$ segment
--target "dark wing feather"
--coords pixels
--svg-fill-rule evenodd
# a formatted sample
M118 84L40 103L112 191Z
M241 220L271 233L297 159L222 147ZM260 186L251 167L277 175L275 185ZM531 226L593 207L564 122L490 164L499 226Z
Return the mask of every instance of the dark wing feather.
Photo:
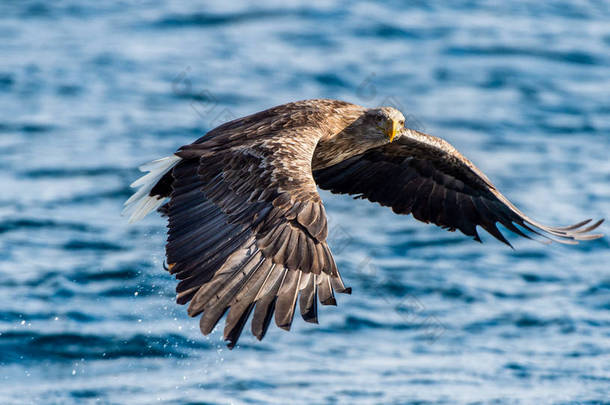
M263 338L274 315L277 326L288 330L292 324L296 303L300 294L303 319L310 321L317 319L315 300L319 288L309 280L320 282L322 304L334 303L333 287L340 292L348 292L342 282L326 241L327 231L326 215L311 174L311 158L321 132L313 127L288 127L270 128L279 120L275 120L266 127L236 128L197 143L183 147L175 154L183 159L171 172L173 177L170 201L162 208L169 220L169 233L166 250L169 271L181 280L177 287L177 301L182 304L190 302L188 310L190 316L201 315L200 326L202 333L209 334L228 309L224 335L231 348L235 345L251 313L252 332L259 339ZM258 137L248 137L250 131L257 131ZM241 133L242 143L236 140Z
M305 321L313 323L317 323L317 309L316 307L317 303L316 299L317 291L316 279L316 275L310 273L306 278L303 289L301 293L299 302L300 310L302 316Z
M592 220L587 220L568 227L550 227L542 225L522 213L499 192L486 176L449 144L441 139L408 129L403 136L394 142L371 150L343 161L335 165L314 171L314 179L320 187L335 193L350 194L391 207L397 214L411 214L420 221L432 223L452 231L458 229L480 242L476 227L480 226L500 241L510 245L495 224L499 223L520 236L529 237L524 231L528 231L562 243L575 243L579 240L597 239L603 235L587 233L598 227L603 219L585 227Z

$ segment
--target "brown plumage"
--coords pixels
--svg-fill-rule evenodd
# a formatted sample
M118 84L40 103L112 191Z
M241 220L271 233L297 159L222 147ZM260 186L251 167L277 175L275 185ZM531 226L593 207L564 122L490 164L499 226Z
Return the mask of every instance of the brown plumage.
M444 140L404 127L404 115L390 107L370 109L337 100L306 100L279 106L223 124L191 144L181 147L173 156L156 161L144 167L149 173L132 185L141 187L125 205L134 211L130 220L137 220L156 208L168 217L169 233L166 248L168 271L178 279L177 303L189 303L188 315L199 316L202 334L210 333L227 310L224 337L233 348L250 316L252 333L259 339L263 338L272 319L281 328L290 330L297 304L304 320L317 323L317 301L324 305L336 305L334 292L350 293L351 289L345 287L326 241L328 231L326 213L316 187L377 202L399 214L412 214L416 219L480 239L475 227L480 226L502 242L510 245L497 228L497 222L519 235L529 237L527 231L563 243L600 238L600 234L588 234L602 223L588 220L568 227L546 227L527 217L511 204L475 166Z

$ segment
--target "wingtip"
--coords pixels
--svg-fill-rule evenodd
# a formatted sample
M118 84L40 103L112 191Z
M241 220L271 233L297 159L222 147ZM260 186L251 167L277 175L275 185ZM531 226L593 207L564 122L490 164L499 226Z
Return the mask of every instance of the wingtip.
M322 305L326 305L337 306L337 303L335 298L333 297L331 297L327 299L323 301L322 300Z
M599 239L604 237L606 235L599 233L601 234L597 234L583 235L577 239L586 241Z
M291 328L291 324L284 324L282 325L276 325L280 328L284 330L289 332Z
M317 314L315 310L311 310L304 313L301 313L301 315L304 321L309 323L313 323L317 324L318 322Z
M567 231L580 228L585 225L591 222L593 220L590 218L568 226L562 227L557 227L554 229L565 231Z
M589 218L569 226L561 227L552 227L543 225L527 218L525 222L533 227L529 227L523 223L519 224L529 231L530 231L549 240L542 242L548 244L555 242L563 244L574 245L580 244L577 241L585 241L598 239L604 236L604 234L588 234L593 230L599 227L605 220L604 218L598 220L591 224L593 220ZM536 228L539 232L535 230Z
M601 225L605 222L605 218L602 218L600 219L595 223L591 229L595 229Z
M317 316L315 317L311 317L307 318L303 317L304 321L308 323L317 324L319 324Z

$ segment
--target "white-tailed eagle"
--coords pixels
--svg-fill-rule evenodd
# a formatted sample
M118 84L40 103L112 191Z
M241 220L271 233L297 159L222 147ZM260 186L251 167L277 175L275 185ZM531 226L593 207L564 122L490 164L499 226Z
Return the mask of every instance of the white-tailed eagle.
M545 226L524 215L499 192L485 175L446 141L405 127L403 114L390 106L370 109L342 101L319 99L289 103L225 123L189 145L183 146L173 155L153 162L140 169L150 172L131 185L140 189L126 202L126 210L131 212L130 221L136 221L156 208L169 219L169 233L166 246L167 268L180 281L177 286L177 303L189 303L189 316L199 316L202 334L209 334L228 309L224 337L231 348L235 345L250 314L252 333L259 339L263 338L273 317L278 327L289 330L298 300L302 317L308 322L317 322L317 300L324 305L335 305L334 291L348 294L326 241L328 232L326 213L316 187L336 193L353 195L390 207L396 214L411 214L417 219L453 231L457 229L478 241L477 225L504 243L509 244L497 227L497 223L525 238L532 233L563 243L594 239L603 235L588 233L600 225L602 220L592 223L590 219L567 227Z

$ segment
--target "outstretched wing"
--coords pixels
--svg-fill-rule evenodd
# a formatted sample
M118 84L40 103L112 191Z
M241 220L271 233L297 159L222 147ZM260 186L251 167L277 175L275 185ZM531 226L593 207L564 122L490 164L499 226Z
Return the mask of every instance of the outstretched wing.
M578 240L596 239L603 235L587 233L599 226L603 220L590 224L591 219L566 227L551 227L540 224L522 213L500 193L485 175L448 143L441 139L412 130L406 129L404 135L394 142L371 150L332 166L314 171L314 179L320 187L335 193L350 194L391 207L397 214L411 214L420 221L432 223L452 231L458 229L480 242L476 227L480 226L499 240L511 246L495 225L499 223L518 235L529 237L524 231L528 231L562 243L574 243Z
M187 312L193 317L201 314L200 325L203 334L210 333L228 308L224 337L231 348L235 345L247 320L252 312L252 332L258 339L262 339L273 316L278 327L289 330L298 298L303 319L309 322L317 322L317 297L323 305L336 305L333 291L350 292L344 286L326 241L327 222L324 208L311 173L311 156L321 134L314 128L280 128L266 131L271 135L251 138L239 131L181 148L176 155L183 159L171 170L171 193L169 202L160 209L169 217L169 233L166 249L168 270L179 279L177 300L181 305L191 301Z

